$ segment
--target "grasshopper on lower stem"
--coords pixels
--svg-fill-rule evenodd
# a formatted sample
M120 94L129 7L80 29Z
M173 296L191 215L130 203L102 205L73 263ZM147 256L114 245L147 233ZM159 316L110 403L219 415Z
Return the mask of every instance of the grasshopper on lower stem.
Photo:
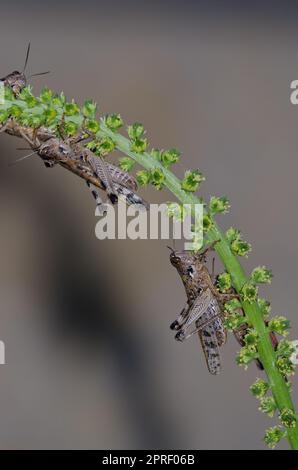
M215 243L212 244L201 253L194 253L187 251L176 251L172 250L170 257L171 264L176 268L183 282L187 297L187 303L178 317L171 325L171 329L177 331L175 338L180 341L182 341L197 333L200 339L207 364L208 369L210 373L215 375L219 373L221 369L221 362L219 348L226 342L226 330L224 326L223 303L237 295L235 294L222 294L216 288L213 280L206 266L206 256L209 250L213 249Z

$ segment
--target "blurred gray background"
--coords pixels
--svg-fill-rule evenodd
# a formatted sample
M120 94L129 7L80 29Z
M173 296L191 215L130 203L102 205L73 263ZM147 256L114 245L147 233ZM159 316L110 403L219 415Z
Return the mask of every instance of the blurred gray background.
M0 366L0 448L5 449L135 449L139 448L200 449L263 449L262 438L265 428L276 423L257 411L258 405L247 388L260 374L252 364L246 372L235 365L235 355L239 348L232 336L223 350L224 371L217 377L209 376L197 339L178 345L168 327L184 303L185 298L181 280L170 265L166 241L98 241L94 234L94 204L82 181L61 169L46 170L40 160L33 158L13 167L7 165L23 153L17 150L20 141L1 134L0 195L1 233L0 254L0 339L6 343L6 366ZM235 2L140 2L82 1L46 3L26 1L1 4L1 46L0 77L23 65L27 42L32 41L29 73L51 69L52 75L31 79L36 92L46 85L82 102L86 98L96 98L102 112L120 112L127 124L137 120L144 122L151 145L163 148L175 146L183 151L183 160L175 171L181 176L186 168L199 167L207 177L201 192L203 196L227 194L232 204L231 213L219 220L223 227L236 226L253 245L253 252L244 263L248 271L260 263L272 267L275 276L271 287L264 288L264 295L271 300L273 314L286 314L292 321L292 339L298 338L297 306L297 239L298 107L290 103L290 82L298 77L298 52L297 11L286 2L241 2L241 7ZM141 193L152 202L172 199L171 194L147 189Z

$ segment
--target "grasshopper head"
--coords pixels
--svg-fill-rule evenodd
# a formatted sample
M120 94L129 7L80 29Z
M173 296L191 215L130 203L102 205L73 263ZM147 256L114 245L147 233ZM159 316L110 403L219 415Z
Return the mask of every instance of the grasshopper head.
M27 82L26 79L24 72L14 71L13 72L9 74L5 77L1 79L5 86L10 87L15 95L17 96L26 85Z

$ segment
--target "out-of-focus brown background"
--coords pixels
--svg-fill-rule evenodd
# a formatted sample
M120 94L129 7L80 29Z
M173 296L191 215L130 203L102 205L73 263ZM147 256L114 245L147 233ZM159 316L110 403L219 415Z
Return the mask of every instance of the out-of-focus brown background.
M184 344L177 344L168 328L185 301L182 285L168 259L169 255L165 241L98 241L95 237L94 204L82 181L60 169L46 170L37 157L12 167L7 165L23 153L15 149L21 142L1 134L0 193L1 234L0 253L0 339L5 342L7 366L0 366L0 445L1 449L78 448L169 448L228 449L263 448L261 437L272 421L257 411L257 403L247 389L259 373L253 365L246 372L234 365L238 346L232 337L223 349L224 371L219 377L208 375L198 342L195 338ZM29 1L1 4L1 44L0 77L22 66L28 40L32 43L29 72L52 70L51 75L31 80L37 92L45 84L79 100L91 97L97 100L103 113L119 111L127 123L139 120L145 124L151 144L163 148L175 146L183 151L183 160L176 172L181 176L184 168L199 167L208 178L201 191L204 196L227 194L232 204L231 213L220 221L223 227L238 226L253 245L253 253L244 263L248 271L258 264L270 265L275 275L272 285L263 292L271 300L274 314L285 314L292 320L292 338L298 338L297 301L297 240L298 108L290 103L290 82L298 77L296 11L289 9L286 2L271 2L267 8L258 6L258 2L233 2L130 2L84 1L42 3ZM142 193L151 201L170 200L170 193L159 194L149 189Z

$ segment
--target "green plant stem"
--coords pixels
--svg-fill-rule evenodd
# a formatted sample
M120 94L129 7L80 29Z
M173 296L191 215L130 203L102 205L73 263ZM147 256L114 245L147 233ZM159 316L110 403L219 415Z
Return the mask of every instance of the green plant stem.
M264 322L262 314L258 305L256 302L251 303L247 302L242 302L243 308L249 322L258 333L258 351L260 359L263 365L274 397L279 411L281 411L285 408L291 408L294 412L294 408L288 386L275 365L275 353L270 338L269 333ZM200 200L196 196L181 189L181 181L170 171L148 153L139 154L131 151L130 146L130 141L120 134L112 132L102 122L100 133L103 136L108 136L112 138L115 143L118 150L134 159L139 164L148 170L158 167L162 170L165 176L165 186L184 204L199 204ZM237 257L233 254L227 241L215 221L212 222L214 224L208 232L208 241L220 240L214 247L226 269L230 273L234 287L239 294L244 284L249 281ZM296 427L287 429L287 437L292 449L298 449L298 425L296 422Z

